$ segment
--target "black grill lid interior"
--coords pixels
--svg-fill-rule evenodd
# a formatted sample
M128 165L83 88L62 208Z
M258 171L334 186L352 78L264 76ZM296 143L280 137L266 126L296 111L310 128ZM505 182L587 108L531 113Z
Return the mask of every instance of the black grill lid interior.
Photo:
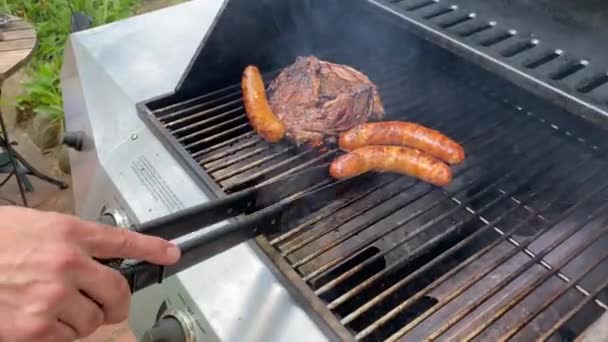
M227 80L238 78L246 65L251 64L257 65L262 69L281 66L292 62L297 55L310 53L335 44L343 44L346 36L339 31L347 28L357 30L357 23L351 21L349 13L355 10L356 5L360 6L365 1L317 1L313 0L295 1L291 0L285 1L264 0L260 1L238 0L227 0L211 30L203 41L178 87L180 91L200 93L226 85Z
M399 18L366 0L286 0L282 1L266 0L257 1L241 0L227 0L212 27L202 41L177 87L174 95L148 103L151 110L156 108L230 85L241 76L242 70L249 64L257 65L261 70L273 70L293 63L296 57L334 49L361 50L361 60L382 54L398 56L404 47L409 48L421 43L420 38L408 34L404 35Z
M468 0L455 0L451 2L456 4L463 10L475 11L479 16L500 22L505 25L513 28L524 34L540 39L558 48L570 51L583 58L606 65L606 59L608 52L604 45L595 43L604 40L608 33L608 7L606 2L601 0L570 1L542 0L506 0L490 1Z
M229 85L233 80L238 78L246 65L255 64L264 70L275 69L293 62L297 56L335 48L351 48L355 45L368 50L370 54L384 53L396 56L402 47L421 43L412 36L397 27L406 29L440 45L446 45L443 33L457 42L443 46L525 88L601 126L608 127L605 119L608 112L608 50L604 48L603 39L608 32L608 7L599 1L549 1L508 0L492 1L466 0L299 0L262 0L258 1L238 0L226 0L212 28L204 38L170 101L174 102ZM152 110L169 102L163 100L150 104Z

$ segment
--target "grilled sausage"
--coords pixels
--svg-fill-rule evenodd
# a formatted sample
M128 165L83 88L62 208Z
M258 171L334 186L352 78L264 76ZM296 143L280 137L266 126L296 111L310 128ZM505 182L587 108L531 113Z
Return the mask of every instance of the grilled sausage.
M451 182L452 178L452 171L448 165L424 152L410 148L398 146L375 145L362 147L339 157L332 162L330 166L330 175L336 179L340 179L349 178L368 171L382 171L400 173L415 177L419 179L437 186L444 186Z
M255 131L264 139L269 142L274 143L279 141L284 137L286 130L285 126L276 116L271 109L266 95L264 82L259 70L256 66L249 65L243 72L241 85L243 96L245 109L250 123Z
M438 131L423 126L418 124L408 122L390 121L386 122L367 123L357 126L352 129L341 134L339 140L339 147L346 151L351 151L360 147L370 145L394 145L410 147L421 150L450 164L457 164L462 162L465 158L465 154L463 149L460 145Z

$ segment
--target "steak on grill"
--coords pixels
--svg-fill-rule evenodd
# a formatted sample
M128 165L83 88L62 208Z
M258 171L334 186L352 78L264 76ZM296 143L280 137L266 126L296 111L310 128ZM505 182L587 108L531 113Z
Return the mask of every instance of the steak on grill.
M299 145L303 143L314 145L322 144L324 139L335 141L336 136L340 133L372 119L381 119L384 115L384 108L376 87L364 74L349 66L322 61L313 56L296 58L295 63L284 69L271 83L268 90L270 106L275 114L285 125L287 129L287 138Z

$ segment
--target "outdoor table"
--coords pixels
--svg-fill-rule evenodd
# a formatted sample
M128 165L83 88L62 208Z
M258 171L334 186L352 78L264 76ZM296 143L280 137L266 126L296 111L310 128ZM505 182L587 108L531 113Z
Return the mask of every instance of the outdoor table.
M36 31L31 24L17 17L12 16L8 16L7 20L0 20L0 55L0 97L3 82L15 73L30 60L36 47L37 41ZM4 151L0 155L0 172L5 172L9 173L9 177L2 182L0 186L4 185L10 176L14 174L16 179L24 206L28 206L25 191L33 191L33 187L27 178L27 175L32 175L38 178L61 188L68 188L65 183L47 176L38 171L23 158L12 146L1 109L0 109L0 127L2 134L0 137L0 145Z

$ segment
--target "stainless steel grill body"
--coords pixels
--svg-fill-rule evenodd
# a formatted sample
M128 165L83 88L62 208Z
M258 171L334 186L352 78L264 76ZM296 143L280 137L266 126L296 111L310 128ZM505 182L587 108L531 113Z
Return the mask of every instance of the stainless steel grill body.
M130 170L108 177L116 186L125 210L140 220L156 217L132 208L131 187L145 187L134 192L161 206L158 215L290 174L330 160L338 153L332 146L322 152L285 144L267 145L252 132L243 111L238 79L244 63L259 63L268 78L299 54L312 53L327 60L353 65L366 73L378 85L390 118L415 121L443 131L463 144L469 158L455 169L455 181L443 190L401 176L379 174L365 179L347 196L336 197L332 204L318 209L314 203L293 213L287 234L257 238L257 246L241 246L179 275L160 288L148 291L148 298L164 293L172 305L188 305L204 323L201 331L214 331L223 339L268 340L337 338L343 340L500 339L527 340L538 337L570 340L606 310L607 224L606 144L598 124L604 114L591 97L602 96L600 81L578 90L591 98L565 91L561 82L579 71L570 71L547 83L541 74L529 75L501 60L536 51L534 46L515 47L493 27L481 30L459 16L457 9L435 1L358 1L351 4L369 4L363 12L337 1L324 16L310 16L320 28L332 28L331 10L348 8L325 44L297 20L292 28L283 17L269 17L296 30L256 41L246 35L256 33L256 23L242 20L243 44L230 45L232 21L244 18L228 10L249 2L231 1L214 28L188 65L185 57L179 65L186 70L175 91L161 89L162 77L152 76L160 87L129 98L139 103L140 116L148 125L127 115L131 130L123 130L123 141L111 152L123 155L114 165L131 165ZM260 321L271 322L266 334L254 337L228 317L234 312L216 312L223 301L247 306L240 296L262 298L275 289L280 292L278 303L271 300L246 307L263 312L268 304L270 315ZM457 31L462 23L472 30L463 38L485 37L476 53L483 56L470 59L501 75L527 88L561 106L554 106L452 54L410 34L409 29L421 31L424 37L467 57L469 45L458 51L458 44L472 42L446 38L426 24ZM136 84L136 72L111 76L136 90L146 88ZM157 56L141 53L142 60L160 67L165 54L150 48ZM214 284L201 279L226 268L231 271ZM106 153L92 124L98 159ZM251 270L258 267L265 280L257 283ZM285 324L282 309L299 316ZM573 109L596 126L559 108ZM90 218L98 214L99 203L86 213ZM240 285L223 290L221 282ZM317 38L310 45L300 35ZM103 49L95 48L93 56L102 56ZM252 254L260 245L265 255ZM256 314L247 312L253 327ZM291 43L280 50L276 42ZM315 14L315 7L303 7ZM250 288L246 296L238 292Z
M132 222L144 222L208 200L207 196L139 118L136 111L135 103L174 89L200 41L216 16L223 1L201 0L166 9L73 35L66 50L62 82L65 103L67 131L85 131L87 138L84 151L70 151L77 214L85 219L96 220L102 211L123 211ZM197 320L197 330L203 341L323 341L328 339L298 306L267 266L254 243L242 245L175 276L162 285L150 288L135 295L129 321L139 338L146 329L151 328L163 308L181 310L192 314Z

